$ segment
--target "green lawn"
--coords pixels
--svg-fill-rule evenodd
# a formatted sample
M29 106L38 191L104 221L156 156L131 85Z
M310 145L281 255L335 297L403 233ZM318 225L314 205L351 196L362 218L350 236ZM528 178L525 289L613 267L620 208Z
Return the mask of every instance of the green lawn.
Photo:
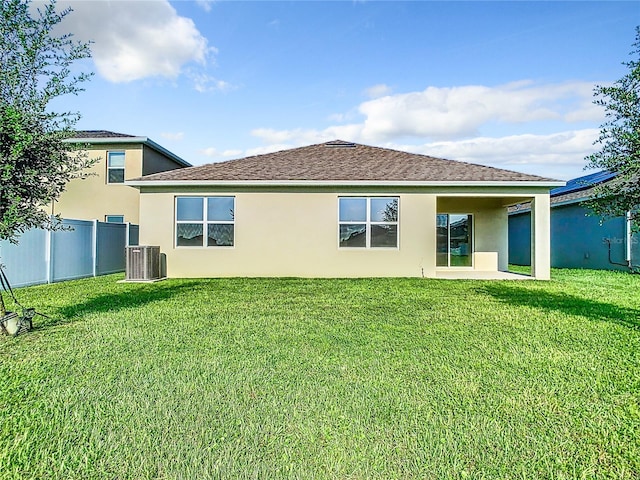
M17 292L23 303L53 317L36 319L36 329L24 336L0 338L0 479L58 478L77 479L337 478L342 479L447 478L517 479L524 478L592 478L631 479L640 477L640 276L610 272L555 270L551 282L501 282L400 279L329 280L267 279L172 280L153 284L117 284L118 275L23 289Z

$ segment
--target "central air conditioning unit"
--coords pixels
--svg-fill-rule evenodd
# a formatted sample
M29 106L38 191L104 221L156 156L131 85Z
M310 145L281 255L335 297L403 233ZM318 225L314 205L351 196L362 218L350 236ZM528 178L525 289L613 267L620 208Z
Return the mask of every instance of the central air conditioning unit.
M126 248L126 281L148 281L157 280L161 278L160 246L130 246Z

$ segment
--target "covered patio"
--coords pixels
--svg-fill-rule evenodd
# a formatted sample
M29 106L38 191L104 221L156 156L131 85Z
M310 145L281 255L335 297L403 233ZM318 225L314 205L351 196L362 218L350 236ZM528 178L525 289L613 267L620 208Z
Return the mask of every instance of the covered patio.
M518 280L535 278L545 280L550 278L550 219L549 196L546 190L542 193L525 196L520 192L505 189L504 193L492 192L468 195L459 193L441 194L437 196L436 247L436 278L459 279L501 279ZM531 227L531 276L508 272L508 207L524 202L530 202L532 206Z
M535 278L530 275L511 272L495 271L472 271L452 270L446 271L440 270L436 272L436 279L451 280L462 280L466 279L481 280L532 280Z

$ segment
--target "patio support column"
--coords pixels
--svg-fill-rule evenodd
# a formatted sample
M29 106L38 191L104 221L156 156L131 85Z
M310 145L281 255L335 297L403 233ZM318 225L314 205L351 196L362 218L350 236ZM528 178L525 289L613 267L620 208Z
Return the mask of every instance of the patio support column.
M548 194L536 194L531 203L531 274L534 278L542 280L550 280L550 198Z

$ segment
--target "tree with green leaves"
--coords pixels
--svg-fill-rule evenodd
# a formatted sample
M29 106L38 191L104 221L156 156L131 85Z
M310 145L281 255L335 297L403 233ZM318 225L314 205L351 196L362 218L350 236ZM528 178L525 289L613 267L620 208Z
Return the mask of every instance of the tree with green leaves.
M52 229L60 228L60 219L48 215L47 208L64 190L66 185L71 179L83 176L83 172L93 161L80 151L81 146L65 142L73 133L73 128L80 117L78 112L56 112L51 109L50 102L58 97L81 92L83 84L92 74L71 72L74 62L91 57L89 44L74 40L71 34L57 34L58 26L72 10L57 11L55 0L35 9L29 0L0 0L0 239L17 243L20 234L33 227ZM4 315L5 307L0 294L0 315Z
M600 150L587 157L588 163L586 168L604 169L617 174L614 180L597 185L594 189L594 195L586 204L596 214L604 219L624 215L630 211L635 231L640 230L640 224L637 220L640 213L640 25L636 29L636 36L631 60L622 64L628 67L628 73L611 85L595 87L594 93L597 98L594 103L605 107L606 121L601 127L600 135L596 142L601 146Z

